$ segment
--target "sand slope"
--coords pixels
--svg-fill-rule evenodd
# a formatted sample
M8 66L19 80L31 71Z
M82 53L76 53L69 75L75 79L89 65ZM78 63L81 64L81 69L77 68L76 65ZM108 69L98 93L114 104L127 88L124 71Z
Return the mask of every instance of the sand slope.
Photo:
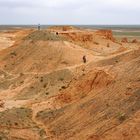
M16 36L16 43L12 46L4 50L0 51L0 139L16 140L18 139L25 140L119 140L140 140L140 95L140 49L138 43L129 44L127 43L120 44L113 36L111 31L105 30L98 31L86 30L65 26L67 27L52 27L47 30L39 31L27 30L21 33L18 39ZM86 54L87 63L83 63L82 57Z

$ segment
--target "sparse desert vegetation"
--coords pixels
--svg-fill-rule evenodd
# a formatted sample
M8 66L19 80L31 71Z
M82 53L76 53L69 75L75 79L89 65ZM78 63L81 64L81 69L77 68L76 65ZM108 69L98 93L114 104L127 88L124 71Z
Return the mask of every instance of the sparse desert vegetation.
M114 32L110 30L101 30L83 29L71 26L54 26L38 31L34 29L15 29L0 34L9 36L13 33L12 39L13 43L6 46L0 50L0 140L119 140L140 140L140 64L140 52L139 33L126 32ZM86 63L83 63L83 55L86 59Z

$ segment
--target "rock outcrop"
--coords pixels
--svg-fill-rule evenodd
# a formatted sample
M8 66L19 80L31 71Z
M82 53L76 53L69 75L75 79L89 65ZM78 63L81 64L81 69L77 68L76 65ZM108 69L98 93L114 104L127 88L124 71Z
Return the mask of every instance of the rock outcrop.
M96 35L97 34L106 38L107 39L111 40L111 41L115 42L115 37L114 39L113 34L111 30L98 30L100 31L96 31Z
M128 43L128 39L126 38L122 38L121 42L124 43Z
M137 39L133 39L135 40L132 40L132 43L138 43Z

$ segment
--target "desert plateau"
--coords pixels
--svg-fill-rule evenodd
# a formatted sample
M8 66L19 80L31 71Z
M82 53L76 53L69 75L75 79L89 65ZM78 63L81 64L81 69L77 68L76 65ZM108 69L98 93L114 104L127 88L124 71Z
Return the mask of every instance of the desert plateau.
M130 31L117 31L116 32L110 29L99 29L83 28L75 26L52 26L39 30L36 28L16 28L0 30L0 140L140 140L140 32L133 33L132 35Z

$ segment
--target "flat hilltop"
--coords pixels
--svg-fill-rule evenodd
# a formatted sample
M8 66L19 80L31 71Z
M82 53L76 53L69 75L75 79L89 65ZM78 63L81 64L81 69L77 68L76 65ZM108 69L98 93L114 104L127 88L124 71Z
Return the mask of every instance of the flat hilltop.
M16 29L0 32L0 139L5 140L119 140L140 140L140 54L140 42L136 35L131 38L127 38L127 36L121 36L117 37L112 30L102 29L98 30L88 29L83 29L78 27L68 26L53 26L46 29L39 30L33 29Z

